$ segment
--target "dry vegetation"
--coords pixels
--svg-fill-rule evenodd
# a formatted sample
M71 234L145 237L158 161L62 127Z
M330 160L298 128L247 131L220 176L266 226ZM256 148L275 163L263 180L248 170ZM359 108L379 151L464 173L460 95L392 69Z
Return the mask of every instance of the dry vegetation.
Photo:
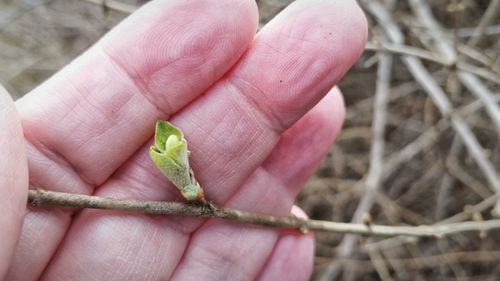
M340 84L345 94L348 107L344 130L327 158L301 194L298 203L315 219L342 221L361 221L369 218L376 223L392 225L412 225L492 219L500 193L500 108L500 1L444 0L360 1L368 16L371 30L368 48L357 64ZM315 280L430 280L495 280L500 271L500 241L496 232L453 235L441 240L431 239L381 238L319 233L317 237ZM128 13L115 10L129 10L142 1L109 1L109 8L82 1L50 0L4 1L0 2L0 81L16 97L22 96L88 47ZM259 0L262 25L289 4L291 0Z

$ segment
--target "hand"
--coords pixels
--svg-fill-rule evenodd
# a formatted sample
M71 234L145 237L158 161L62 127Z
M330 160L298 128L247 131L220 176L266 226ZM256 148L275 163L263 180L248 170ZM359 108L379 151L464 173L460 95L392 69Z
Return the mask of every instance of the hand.
M306 280L312 271L313 237L290 231L251 226L213 219L206 220L184 217L160 217L99 210L81 210L28 208L23 221L28 184L27 165L31 186L65 192L144 200L182 200L178 192L152 164L148 154L156 119L167 119L184 131L191 151L191 165L204 189L207 198L217 204L244 210L281 216L290 214L295 197L306 180L314 171L339 131L343 120L344 104L338 89L330 90L355 61L363 49L367 32L364 17L354 1L299 0L284 11L255 36L258 16L255 3L251 0L184 1L153 1L132 15L81 56L31 93L16 102L27 147L22 146L22 135L15 110L5 94L0 98L0 142L2 154L0 158L0 202L3 207L0 213L0 279L13 280Z

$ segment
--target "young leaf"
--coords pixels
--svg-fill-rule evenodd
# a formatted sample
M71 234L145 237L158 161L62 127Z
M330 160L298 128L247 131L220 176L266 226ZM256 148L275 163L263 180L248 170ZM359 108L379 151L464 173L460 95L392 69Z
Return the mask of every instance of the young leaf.
M155 146L150 147L150 157L157 167L181 192L184 197L189 201L204 201L204 193L200 185L196 180L192 171L189 165L187 142L180 130L167 121L158 120L156 124L155 139Z

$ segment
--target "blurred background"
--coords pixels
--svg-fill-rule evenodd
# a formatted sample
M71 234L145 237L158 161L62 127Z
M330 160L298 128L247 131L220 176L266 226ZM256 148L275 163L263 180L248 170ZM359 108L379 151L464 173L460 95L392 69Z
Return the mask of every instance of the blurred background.
M398 225L437 224L490 219L500 214L500 144L500 0L359 0L369 19L370 37L365 52L354 67L340 83L346 99L347 113L344 128L335 145L316 173L299 196L298 203L313 219L360 222L369 220L377 224ZM146 1L121 0L0 0L0 81L15 98L19 98L42 82L94 43L111 28ZM380 238L324 233L317 233L314 280L497 280L500 275L500 235L499 231L462 234L439 239ZM261 27L293 1L289 0L258 0Z

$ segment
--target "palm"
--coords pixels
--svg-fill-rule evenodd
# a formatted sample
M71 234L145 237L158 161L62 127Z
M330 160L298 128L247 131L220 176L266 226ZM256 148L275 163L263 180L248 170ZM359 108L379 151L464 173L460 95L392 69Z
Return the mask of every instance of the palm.
M184 131L190 145L192 166L209 199L220 205L275 215L288 215L297 192L328 149L342 123L343 106L340 94L331 93L322 98L355 60L362 49L366 35L364 20L353 2L321 1L299 1L253 38L257 22L255 4L250 1L221 0L217 1L160 1L149 4L133 15L72 64L16 104L23 123L32 185L59 191L122 198L153 200L181 200L178 193L154 167L147 154L156 119L168 119ZM177 280L276 280L306 279L310 271L313 243L311 236L292 235L274 230L236 224L213 219L207 220L188 218L143 216L97 210L71 211L31 209L25 217L22 233L7 280L70 280L154 280L171 278Z

